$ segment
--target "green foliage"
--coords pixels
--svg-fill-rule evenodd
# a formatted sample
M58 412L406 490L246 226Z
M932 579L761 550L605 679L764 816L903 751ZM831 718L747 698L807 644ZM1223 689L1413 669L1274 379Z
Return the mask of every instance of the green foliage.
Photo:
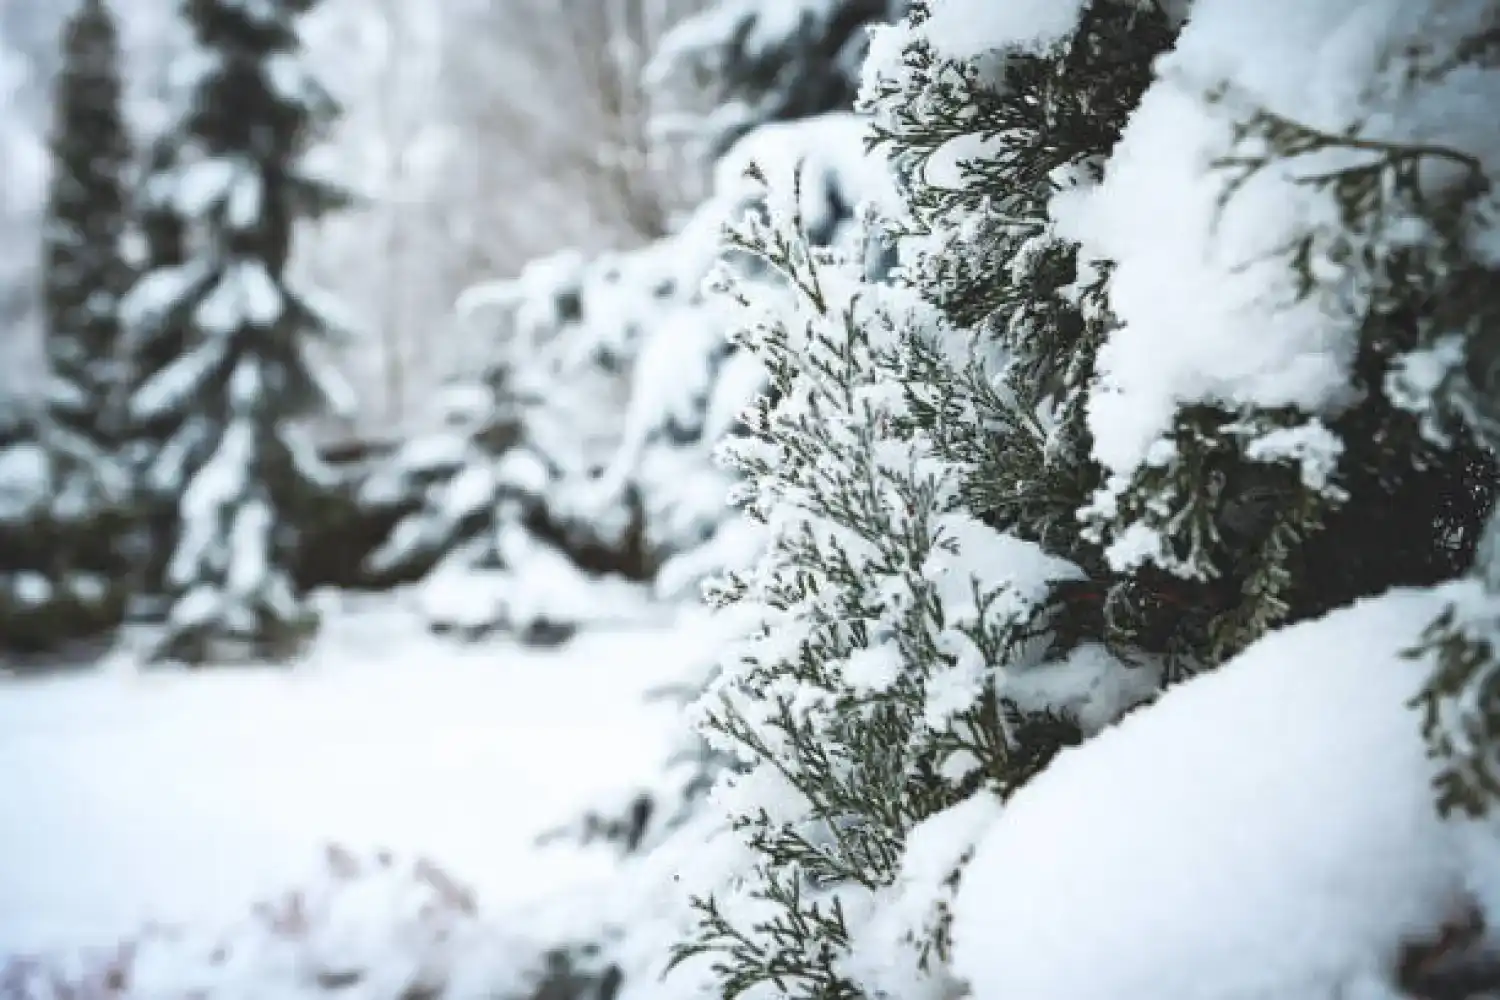
M724 684L707 701L707 726L717 745L732 749L800 805L794 820L759 807L733 815L734 831L762 860L742 893L760 917L749 927L711 898L699 901L703 932L679 950L677 960L710 955L726 997L769 983L786 996L828 998L862 995L836 964L846 945L844 894L870 895L893 883L906 836L915 825L987 786L1003 794L1027 780L1063 746L1078 741L1078 727L1066 718L1027 709L987 691L969 705L944 706L946 693L976 662L1021 662L1046 613L1002 581L985 586L970 580L967 612L954 607L940 571L968 524L985 530L963 507L965 478L956 465L930 461L936 451L897 393L914 365L936 363L947 327L927 307L897 288L858 287L858 270L810 250L793 209L785 217L749 221L731 242L780 270L798 296L793 317L763 316L743 337L769 366L772 388L748 419L752 438L733 447L734 462L750 484L747 511L776 529L774 554L755 576L730 577L718 592L721 601L764 605L766 622ZM892 656L905 666L886 686L851 687L846 675L855 661L868 656ZM782 503L799 512L790 522Z
M1456 606L1448 608L1423 634L1421 644L1412 652L1417 655L1435 654L1437 667L1413 702L1421 711L1422 731L1434 756L1443 763L1435 782L1438 809L1444 814L1461 813L1471 818L1482 818L1500 797L1500 769L1496 763L1496 747L1500 745L1500 670L1496 670L1497 655L1491 629L1473 630L1465 628Z
M1492 274L1468 258L1455 239L1463 212L1486 188L1470 157L1436 147L1398 146L1346 135L1330 135L1259 109L1242 113L1235 141L1251 152L1222 158L1215 166L1223 175L1221 206L1228 206L1249 181L1266 169L1296 170L1304 158L1310 165L1296 183L1330 193L1339 210L1337 226L1312 229L1281 251L1296 278L1294 302L1316 299L1359 331L1352 386L1367 402L1329 421L1326 430L1338 442L1336 467L1324 470L1255 458L1254 448L1281 432L1324 431L1298 410L1235 412L1208 405L1182 411L1170 439L1177 452L1171 462L1142 470L1118 495L1119 511L1107 512L1114 526L1148 524L1168 541L1166 561L1186 575L1223 578L1235 599L1213 621L1213 658L1231 655L1283 621L1307 619L1392 585L1430 585L1451 577L1467 566L1491 500L1494 460L1469 429L1450 421L1445 435L1425 434L1421 416L1392 404L1386 388L1400 358L1457 329L1486 330L1493 324ZM1423 190L1425 160L1452 162L1464 178L1438 196ZM1397 232L1418 218L1440 238L1412 241ZM1248 500L1260 513L1250 518L1225 517ZM1346 154L1333 169L1321 168L1331 150ZM1222 90L1213 99L1231 104L1235 96ZM1226 519L1240 529L1226 534Z
M1496 432L1493 275L1468 242L1487 188L1470 157L1448 150L1329 135L1255 109L1237 108L1236 154L1214 165L1228 206L1258 171L1288 171L1341 206L1336 220L1277 252L1297 276L1295 302L1316 301L1357 332L1349 386L1358 404L1324 413L1200 400L1180 406L1149 459L1127 475L1110 473L1096 460L1088 420L1101 349L1120 325L1110 302L1114 263L1086 258L1051 222L1052 200L1073 186L1095 184L1177 29L1155 4L1088 3L1073 36L1056 47L955 63L911 31L898 58L867 72L862 108L872 116L872 150L887 156L903 184L903 206L881 235L902 249L899 278L881 283L809 245L796 214L797 192L730 236L731 245L779 270L795 293L791 306L742 290L742 342L767 364L772 384L730 460L745 475L744 511L772 529L771 552L755 571L725 579L715 596L757 622L703 706L706 733L741 765L720 787L736 836L756 860L720 893L696 901L701 925L676 958L709 961L722 994L844 999L874 995L848 964L868 913L888 903L917 828L980 794L1005 799L1057 756L1171 683L1216 666L1271 630L1397 586L1435 586L1467 570L1494 500ZM1499 794L1500 674L1494 671L1500 615L1470 600L1424 638L1442 665L1420 698L1435 751L1451 763L1440 789L1445 810ZM925 975L947 949L944 901L965 861L958 856L909 944ZM1028 685L1066 687L1088 661L1123 692L1113 703L1041 696ZM1443 386L1402 386L1404 367L1421 351L1449 359ZM1302 159L1338 150L1334 170L1300 170Z
M1495 503L1500 373L1500 309L1492 292L1498 276L1491 260L1475 251L1472 236L1492 211L1494 184L1477 158L1440 144L1391 142L1364 136L1362 121L1335 135L1257 108L1242 110L1236 139L1250 152L1221 159L1225 205L1253 178L1269 168L1293 172L1298 184L1327 194L1337 209L1335 224L1312 229L1281 251L1295 277L1297 301L1316 299L1359 331L1353 385L1365 401L1328 425L1343 444L1334 493L1296 480L1283 484L1246 577L1245 594L1265 594L1280 606L1263 622L1243 613L1223 623L1225 647L1240 647L1280 619L1311 617L1391 584L1434 585L1475 567L1478 582L1457 588L1454 605L1427 630L1411 653L1435 658L1434 673L1415 700L1432 754L1442 763L1435 787L1439 811L1483 816L1500 796L1500 666L1494 642L1500 620L1476 591L1494 587L1493 546L1479 542ZM1435 64L1413 69L1407 83L1420 88L1488 58L1494 37L1482 32ZM1415 356L1438 367L1441 377L1423 376L1413 383L1408 360ZM1224 89L1214 97L1228 105L1244 99Z

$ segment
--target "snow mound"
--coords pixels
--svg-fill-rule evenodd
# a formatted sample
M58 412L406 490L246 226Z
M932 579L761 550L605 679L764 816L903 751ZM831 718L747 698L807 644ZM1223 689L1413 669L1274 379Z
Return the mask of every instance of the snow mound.
M477 638L501 629L512 631L524 641L547 644L569 638L577 628L639 623L657 616L646 585L615 576L592 576L577 568L562 552L528 535L513 523L502 534L507 567L441 566L417 588L418 607L436 631Z
M127 1000L224 1000L259 995L294 1000L337 993L348 1000L387 1000L394 997L469 997L521 992L520 976L534 950L481 917L473 892L426 859L399 863L387 852L363 857L330 845L320 868L297 888L257 904L246 918L221 931L152 927L122 946L63 958L12 958L0 972L0 994L12 1000L57 1000L79 996L107 996Z
M1470 872L1500 865L1500 838L1465 858L1460 846L1472 830L1439 819L1432 804L1431 771L1410 701L1428 667L1398 654L1444 606L1443 592L1397 591L1268 637L1215 673L1190 681L1079 748L1068 751L1014 798L980 841L954 904L954 963L979 1000L1146 1000L1231 1000L1398 996L1388 982L1404 945L1429 940L1468 903Z

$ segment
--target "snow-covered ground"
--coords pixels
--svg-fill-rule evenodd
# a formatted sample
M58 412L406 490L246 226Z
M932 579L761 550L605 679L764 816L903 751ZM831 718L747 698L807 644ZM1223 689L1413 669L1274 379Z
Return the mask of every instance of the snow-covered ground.
M141 671L124 658L98 669L47 678L0 678L0 954L111 944L149 920L219 927L244 915L249 904L297 883L320 865L323 845L335 841L359 852L385 847L400 857L426 856L473 887L486 912L526 903L591 875L587 854L538 851L532 840L600 794L652 777L680 720L671 704L642 700L647 690L692 668L705 653L691 624L585 634L561 649L535 650L500 642L464 648L427 636L401 603L384 599L336 613L307 662L295 668Z

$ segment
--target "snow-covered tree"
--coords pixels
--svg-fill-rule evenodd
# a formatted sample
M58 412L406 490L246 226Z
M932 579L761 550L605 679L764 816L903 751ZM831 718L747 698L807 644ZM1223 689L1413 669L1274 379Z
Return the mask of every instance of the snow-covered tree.
M296 224L346 203L340 188L299 165L302 155L337 110L309 73L299 50L296 20L313 5L307 0L186 0L183 9L198 45L182 69L192 94L180 119L162 142L159 167L146 181L146 199L178 221L156 220L157 252L182 252L182 262L157 267L136 283L125 304L141 376L128 404L136 424L156 430L147 483L179 499L167 584L174 601L159 656L201 661L220 639L247 647L253 655L285 655L314 622L289 573L299 545L309 544L300 515L330 483L299 421L343 402L344 389L318 356L319 343L344 332L344 325L316 292L289 281L287 267Z
M131 274L122 257L126 211L123 187L130 151L121 116L118 49L112 16L100 1L88 0L63 26L62 67L56 79L50 189L43 233L43 295L47 329L45 343L51 374L49 390L23 409L9 406L0 431L0 460L7 484L0 515L0 626L7 647L52 647L105 629L118 622L124 578L120 547L129 486L113 448L117 425L111 412L118 381L118 303Z
M740 857L696 903L699 926L677 951L726 997L921 998L1461 996L1465 964L1499 917L1500 832L1481 816L1500 790L1492 554L1479 537L1493 505L1495 192L1496 6L1486 0L1354 4L1331 0L1071 0L1046 3L928 0L874 39L861 94L877 150L901 181L902 205L870 233L900 249L896 277L872 281L860 260L813 250L796 199L772 190L771 213L738 227L733 242L781 271L795 296L729 284L744 311L738 339L770 368L772 387L730 458L746 477L745 510L770 533L766 556L718 585L717 600L754 623L700 704L706 734L738 763L715 791Z
M122 116L118 39L113 14L103 0L84 0L64 28L64 60L57 79L52 140L53 168L44 234L44 290L47 320L47 351L55 386L48 399L53 418L102 448L119 433L114 411L121 345L117 307L133 276L125 260L126 194L124 186L132 152Z

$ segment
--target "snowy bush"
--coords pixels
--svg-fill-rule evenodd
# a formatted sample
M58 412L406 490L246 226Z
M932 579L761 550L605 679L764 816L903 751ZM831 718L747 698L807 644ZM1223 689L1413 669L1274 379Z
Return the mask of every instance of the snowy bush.
M440 555L473 536L479 527L488 523L507 488L519 499L537 488L523 475L508 474L519 455L510 453L518 438L518 425L505 407L506 399L487 385L456 384L446 387L435 402L433 427L407 438L359 484L358 499L363 508L406 510L386 542L366 557L367 570L378 578L430 567Z
M599 538L558 519L547 492L559 470L546 456L567 456L564 435L586 425L585 420L548 427L529 416L528 403L544 397L520 395L511 389L507 371L500 369L482 383L453 383L438 400L432 429L411 437L360 483L358 502L364 511L403 511L386 540L366 557L366 570L372 580L389 582L423 576L416 598L433 630L473 640L502 629L529 641L548 644L566 639L581 625L639 617L645 603L635 555L622 537ZM575 399L576 413L585 418L593 404Z
M499 451L461 445L451 433L431 443L456 459L436 479L474 487L475 509L491 513L468 522L499 538L502 522L521 516L530 533L567 553L585 569L657 581L660 596L690 596L701 578L751 557L759 537L739 523L724 527L733 478L711 458L716 443L736 430L739 413L766 384L761 362L727 341L728 317L719 298L703 295L702 284L724 256L721 228L759 205L759 187L744 176L751 162L786 178L801 163L806 216L814 241L831 247L847 241L853 206L870 198L890 200L887 173L862 155L863 128L849 112L857 61L851 54L830 68L833 52L858 53L865 25L885 12L884 2L751 4L728 0L708 5L669 32L660 57L648 72L663 137L712 169L710 196L665 238L640 248L589 259L570 252L534 262L515 279L478 286L463 295L458 310L472 324L489 324L504 373L489 379L493 410L516 421L516 448L539 487L521 499L498 485ZM423 511L400 528L388 551L446 552L462 541L450 517L434 516L435 502L423 501ZM734 123L700 121L689 134L680 127L711 105L736 108ZM695 81L707 71L724 86L708 99ZM748 256L735 262L774 284L779 279Z
M799 162L807 178L803 201L820 243L835 244L847 239L850 205L883 193L877 186L882 178L861 155L862 129L851 115L832 115L796 123L767 126L742 141L719 165L715 196L675 235L639 250L583 262L569 255L539 262L514 281L475 288L462 304L474 317L498 324L509 356L518 359L494 405L516 412L521 444L546 472L538 505L567 547L641 552L626 561L641 575L652 576L667 559L699 554L676 564L669 590L684 592L692 579L719 568L738 546L737 538L715 538L728 515L726 498L733 481L711 456L716 443L734 431L741 411L764 385L764 372L757 360L726 341L728 317L717 298L703 295L701 285L724 255L720 228L756 205L756 189L744 177L750 163L762 163L788 178Z
M1480 538L1494 501L1494 178L1495 6L1478 0L1372 3L929 0L874 36L861 94L877 156L899 176L901 202L872 218L871 239L896 244L901 267L886 281L866 269L867 255L816 250L794 188L771 184L769 212L738 227L734 245L780 271L788 288L729 279L739 341L767 365L772 386L728 456L745 478L744 511L767 532L764 557L716 586L716 599L751 623L699 705L705 735L736 762L712 793L729 831L717 883L697 896L698 927L677 944L676 961L725 997L896 998L1470 996L1500 987L1485 929L1499 920L1500 835L1488 810L1500 793L1500 716L1495 709L1494 529Z
M637 250L585 261L569 253L535 262L517 279L474 288L459 304L471 323L492 323L503 360L484 380L455 385L429 431L412 439L362 486L362 502L413 507L369 564L375 574L435 563L428 602L443 628L466 633L527 626L512 610L514 594L541 594L561 612L560 586L583 596L588 580L548 553L562 553L587 575L657 581L661 597L690 597L701 578L752 557L759 537L730 519L727 498L734 480L712 457L717 442L735 432L740 413L765 384L759 361L728 343L724 305L700 287L724 254L721 227L757 205L758 188L744 177L750 163L765 163L788 179L799 162L807 179L803 202L821 243L847 240L850 205L877 193L882 176L861 154L862 129L852 115L832 115L803 122L768 126L748 137L720 163L715 195L676 235ZM626 590L605 578L569 615ZM538 554L553 567L532 575L506 547Z
M245 918L227 929L153 927L115 948L70 956L13 957L0 972L0 996L8 1000L62 1000L73 997L130 1000L235 1000L257 996L287 998L340 996L354 1000L459 1000L529 996L533 974L526 964L534 950L527 939L483 918L472 892L428 860L400 861L385 853L362 856L331 846L320 869L302 885L256 905Z
M723 834L723 817L706 802L717 773L732 764L687 727L681 727L657 773L643 775L640 784L623 787L574 822L545 834L543 843L554 849L574 844L609 853L617 859L602 878L552 900L547 907L557 918L548 960L605 989L599 995L621 1000L673 1000L706 996L708 981L685 976L665 980L673 943L691 928L694 917L683 890L709 885L724 865L723 850L736 848ZM698 696L716 669L714 655L735 623L693 608L675 624L675 644L692 652L684 661L689 668L668 684L648 693L649 698L684 707Z
M48 420L25 414L8 413L0 417L0 645L10 650L42 651L107 631L119 623L123 615L128 575L121 544L130 515L130 486L126 472L99 452L94 443Z

